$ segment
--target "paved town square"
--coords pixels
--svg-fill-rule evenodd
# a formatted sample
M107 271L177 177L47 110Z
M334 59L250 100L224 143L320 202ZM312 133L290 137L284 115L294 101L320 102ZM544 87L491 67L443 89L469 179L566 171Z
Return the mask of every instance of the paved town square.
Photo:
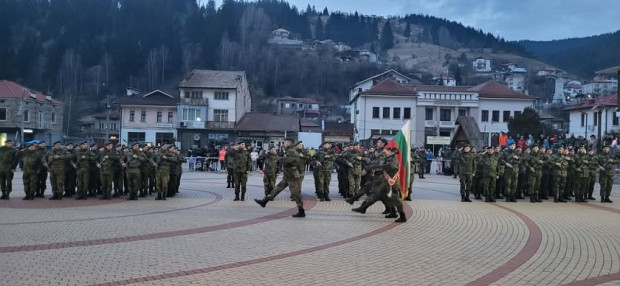
M307 218L291 218L296 209L287 191L263 209L252 200L263 196L262 176L253 172L248 179L248 196L245 201L233 202L234 190L226 188L225 173L184 172L180 193L176 198L156 202L153 196L135 201L117 197L110 201L94 199L78 201L72 199L23 201L22 172L16 172L11 201L0 201L0 211L2 267L0 271L0 285L11 285L344 285L618 285L620 281L620 202L618 186L614 186L613 204L597 202L557 204L547 201L537 205L521 199L518 203L460 202L458 181L449 176L429 175L414 182L414 200L405 204L408 222L399 224L383 217L381 204L376 204L364 215L350 211L351 207L335 194L337 180L332 180L333 201L329 202L316 201L312 176L307 174L302 187Z

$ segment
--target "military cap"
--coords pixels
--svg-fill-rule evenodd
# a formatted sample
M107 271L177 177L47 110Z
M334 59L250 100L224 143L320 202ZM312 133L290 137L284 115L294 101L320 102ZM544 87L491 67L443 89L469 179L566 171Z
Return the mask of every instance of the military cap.
M491 146L489 146L485 149L493 149L494 151L495 147Z
M12 140L11 139L7 139L6 141L5 139L5 144L8 143L12 143Z
M268 149L268 150L275 149L277 148L274 146L270 146Z
M509 144L510 145L516 145L516 141L515 143L514 141Z
M124 146L119 143L118 142L115 146L115 148L122 147Z
M39 143L40 144L42 144L47 143L43 140L41 140Z
M379 140L377 141L381 141L385 144L389 143L388 142L388 140L382 137L381 137L377 139Z
M237 142L237 145L244 144L245 144L245 141L241 141Z
M95 143L94 143L89 146L91 147L97 147L99 146Z
M294 145L296 146L300 144L303 144L303 141L297 141Z
M108 142L103 146L114 145L114 143L112 142Z
M283 140L285 141L294 142L296 141L292 138L288 137Z
M132 144L132 147L136 145L140 146L141 145L137 142L136 142Z
M471 147L471 145L470 144L465 144L463 147L463 148L467 147Z
M89 144L85 141L83 142L81 142L80 145L84 145L84 144L88 145Z
M72 146L75 144L70 142L68 143L66 143L65 146Z
M332 142L328 141L324 141L321 145L330 144L334 144Z

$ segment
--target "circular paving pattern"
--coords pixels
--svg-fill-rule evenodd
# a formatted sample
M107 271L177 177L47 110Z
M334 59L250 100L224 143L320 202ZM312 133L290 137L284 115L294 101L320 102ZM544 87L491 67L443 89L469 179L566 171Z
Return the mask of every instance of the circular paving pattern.
M406 204L408 222L400 225L382 217L382 204L374 204L364 216L350 211L351 207L336 195L337 181L332 179L332 202L318 202L314 196L312 175L308 174L303 184L304 202L308 217L302 219L290 218L297 210L285 191L265 208L260 208L252 199L262 197L262 177L254 173L250 174L246 201L233 202L234 190L225 188L225 173L184 173L181 193L175 198L164 201L154 201L153 197L132 201L121 200L53 201L46 200L20 201L23 190L20 179L14 180L13 200L0 202L0 221L2 236L0 252L6 262L0 273L4 285L117 285L132 284L155 285L281 285L285 284L314 285L560 285L616 285L620 277L620 227L617 216L620 212L616 204L587 203L579 204L482 203L462 203L458 201L458 181L449 177L428 175L426 180L415 180L414 201Z

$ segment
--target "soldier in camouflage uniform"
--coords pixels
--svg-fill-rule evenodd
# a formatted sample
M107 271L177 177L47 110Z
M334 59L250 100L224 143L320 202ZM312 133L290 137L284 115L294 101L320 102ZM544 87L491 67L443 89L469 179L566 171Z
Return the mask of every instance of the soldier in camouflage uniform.
M65 189L64 197L71 197L75 195L76 191L76 184L77 184L75 163L77 159L75 154L74 143L69 143L65 145L65 149L66 153L64 171L65 171L64 178L65 178L64 185Z
M410 177L410 181L407 196L403 199L406 201L411 201L412 185L414 181L415 175L415 171L417 167L418 166L424 163L424 160L419 157L416 153L414 149L411 149L411 156ZM453 164L455 163L453 160Z
M37 188L35 196L36 197L40 198L44 197L48 175L48 171L44 164L42 164L38 167L37 180ZM36 149L39 154L39 158L44 158L46 156L47 152L46 143L45 141L41 141L38 145Z
M141 173L140 169L144 161L148 160L144 154L140 149L140 145L138 143L134 143L131 150L127 152L124 158L124 166L126 166L127 178L129 185L129 196L128 200L138 200L138 192L141 187Z
M93 155L94 155L95 159L90 161L90 164L88 170L89 175L88 192L88 197L95 197L100 191L100 184L101 186L100 177L100 173L97 167L97 159L100 153L96 144L92 144L90 150Z
M112 160L112 171L113 175L112 175L114 187L114 192L113 197L119 197L123 193L124 179L124 169L122 165L122 158L124 158L124 153L121 145L117 144L115 148L116 152L121 160Z
M75 155L76 159L75 163L77 171L76 170L77 182L77 193L76 200L86 200L89 186L90 174L89 169L92 161L96 161L96 156L88 147L88 143L84 142L80 144L80 149L76 151Z
M587 199L590 200L596 200L593 196L594 186L596 179L596 174L598 170L598 166L596 158L596 156L594 153L594 149L592 149L588 151L588 159L590 163L589 166L588 171L589 175L588 173L589 180L586 192L587 192Z
M53 144L53 150L47 153L43 158L43 164L50 173L50 179L52 190L53 195L49 200L61 200L64 189L65 162L67 158L66 151L62 149L62 145L60 141L58 141Z
M337 173L338 187L339 193L343 198L348 192L349 188L348 173L350 168L347 163L346 157L348 156L350 145L345 145L341 153L337 155L335 162L337 169Z
M12 183L14 172L17 162L16 160L18 152L17 149L14 148L11 140L6 140L4 146L0 147L0 188L2 192L0 199L9 200L10 198L10 194L12 191Z
M580 176L576 173L576 169L574 157L574 150L573 146L569 146L564 152L567 156L569 164L567 178L577 178ZM578 183L578 180L571 179L567 179L565 188L563 196L565 200L570 201L572 196L574 198L574 192L576 183Z
M497 176L495 190L495 199L504 199L503 195L504 193L504 180L503 180L505 169L505 165L500 163L501 153L501 148L500 146L496 146L494 155L497 159L498 161Z
M278 169L278 162L279 158L277 154L275 146L271 146L268 151L263 153L261 158L264 163L261 170L263 171L264 175L263 179L265 196L269 195L275 187Z
M516 145L513 141L509 146L509 148L504 150L502 155L500 158L500 164L503 164L505 167L504 175L505 187L505 194L506 202L516 202L517 183L519 171L519 166L521 159L520 154L516 150Z
M180 151L176 146L169 147L169 149L172 154L176 156L176 161L171 167L171 177L169 185L169 196L174 197L179 191L180 183L182 175L182 164L186 163L187 161L185 157L181 156Z
M574 163L573 167L575 168L574 172L576 175L575 179L574 188L575 202L587 202L585 195L585 191L589 183L589 166L590 162L584 145L579 146L577 153L573 158Z
M110 200L112 197L112 185L113 181L114 169L115 164L122 165L122 155L112 148L114 144L112 142L108 142L105 146L105 149L99 154L97 166L100 170L101 178L101 187L103 194L102 199Z
M365 161L363 153L359 150L359 146L356 144L354 144L349 151L346 158L349 169L348 177L349 183L349 188L348 193L345 194L345 198L351 197L360 190L361 178L363 166L364 161Z
M567 155L565 154L566 150L564 147L559 147L557 155L552 157L551 161L554 167L553 170L553 175L554 179L553 190L554 202L556 203L560 202L565 203L564 197L563 195L567 177L569 164Z
M541 154L540 158L543 162L541 181L539 197L544 200L548 200L551 187L552 187L553 175L553 169L554 167L551 161L552 152L553 152L551 148L547 149L543 147L539 151Z
M157 196L156 200L166 200L168 189L170 182L170 178L171 170L177 163L179 159L176 155L168 150L168 145L163 144L157 154L154 154L156 170L156 188Z
M471 147L469 145L465 145L462 152L458 158L460 185L461 202L471 202L469 197L472 185L472 179L474 170L476 170L474 155L471 151Z
M298 213L291 216L295 217L305 217L305 211L303 207L303 202L301 196L301 180L302 176L301 173L304 172L305 164L305 160L304 155L300 152L299 148L303 148L302 142L300 141L293 145L293 140L290 138L286 138L284 144L286 151L283 161L283 178L282 180L271 193L261 200L255 199L255 202L259 204L261 207L265 207L267 203L278 195L283 190L288 186L291 192L291 194L298 208Z
M33 200L35 196L39 189L39 180L38 173L42 164L42 157L43 153L38 150L38 146L35 144L30 144L27 148L19 152L17 160L21 159L22 161L23 180L24 190L26 194L23 200Z
M527 169L524 158L528 156L531 152L528 147L523 148L518 145L516 150L522 160L520 161L519 166L519 173L517 181L517 186L516 199L524 199L528 194L528 188Z
M474 195L474 199L480 200L482 199L481 194L485 193L484 192L483 187L483 173L482 166L481 162L484 156L487 151L487 147L483 147L479 152L474 154L474 163L476 167L474 171L474 175L472 177L472 184L471 191Z
M319 173L318 177L319 181L314 183L318 185L319 195L319 199L322 201L332 201L329 197L329 187L331 179L334 159L335 159L335 153L331 146L331 142L324 142L322 148L317 153L317 163L315 168Z
M246 147L244 142L239 142L237 145L237 149L234 154L234 160L235 164L233 177L235 186L235 196L234 201L244 201L246 192L247 176L251 168L251 162L250 155Z
M533 146L529 155L524 158L528 183L528 191L531 203L542 202L539 197L539 194L541 185L542 171L544 162L543 159L544 154L539 153L539 146Z
M610 203L614 202L609 199L614 179L615 165L619 163L619 160L611 156L609 146L603 146L603 152L596 157L599 173L600 194L602 203Z
M495 154L495 147L488 147L486 152L481 155L480 163L482 172L481 177L481 183L483 191L486 196L485 198L485 202L495 202L495 191L497 175L498 163L498 158Z
M153 158L153 154L150 146L145 144L142 149L146 159L142 164L141 171L141 185L139 197L145 197L153 192L153 190L155 183L155 171L154 166L155 162Z

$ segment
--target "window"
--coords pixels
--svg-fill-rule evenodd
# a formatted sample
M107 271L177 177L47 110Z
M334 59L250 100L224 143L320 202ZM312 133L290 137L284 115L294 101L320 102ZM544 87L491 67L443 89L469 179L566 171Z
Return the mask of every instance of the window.
M146 122L146 112L147 111L143 110L141 112L141 117L140 122Z
M380 135L381 131L382 130L376 129L371 129L371 135Z
M103 123L99 123L99 128L100 130L105 129L105 124Z
M372 118L379 118L380 116L379 114L380 110L379 112L379 107L373 107L373 111L372 114L373 114Z
M217 100L229 100L229 92L223 92L217 91L219 92L215 92L214 99Z
M39 124L42 124L43 122L43 113L44 112L40 111L38 113L38 120Z
M130 145L134 143L144 143L145 141L145 132L128 132L128 140Z
M616 112L612 112L612 125L615 126L619 125L618 122L619 124L618 115L617 117Z
M598 122L598 112L594 112L593 117L593 122L594 126L597 126Z
M157 123L161 123L162 121L162 113L163 112L159 111L157 113Z
M520 116L522 112L520 111L515 111L514 113L514 117Z
M407 107L405 107L404 110L403 119L410 119L411 117L411 108Z
M203 99L203 92L201 91L191 91L190 93L190 97L188 98L195 99ZM187 93L186 91L186 95L187 97Z
M508 122L510 118L510 111L503 111L503 122Z
M440 109L440 121L451 121L451 110L449 109Z
M51 121L52 123L56 123L56 117L55 112L52 112L51 115Z
M24 110L24 122L26 122L30 121L30 111L28 110Z
M401 108L400 107L396 107L394 108L393 109L393 119L400 119L401 115L400 116L401 111Z
M433 120L434 118L433 113L433 109L431 108L426 108L425 120Z
M134 122L135 120L135 112L134 110L130 110L129 119L130 122Z
M481 122L488 122L489 120L489 111L487 110L482 110L481 115Z
M586 118L586 114L585 113L581 113L581 127L584 127L585 125Z
M184 109L183 110L182 119L185 121L198 121L201 115L201 113L200 109L186 108Z
M110 129L112 130L116 130L117 128L117 124L115 123L110 123Z
M4 121L7 120L7 109L5 108L0 108L0 121Z
M494 110L492 113L492 122L499 122L499 114L500 114L498 110Z
M465 109L459 109L458 112L458 116L468 116L468 112L467 111L469 110Z
M228 110L214 109L214 117L213 121L218 122L227 122L228 120Z
M383 118L385 119L389 119L390 117L390 108L388 107L383 107Z
M174 134L172 133L156 133L155 138L155 144L158 145L165 144L169 144L174 143Z
M173 112L168 112L168 121L166 122L171 123L173 123L173 118L174 120L173 116L174 118Z

